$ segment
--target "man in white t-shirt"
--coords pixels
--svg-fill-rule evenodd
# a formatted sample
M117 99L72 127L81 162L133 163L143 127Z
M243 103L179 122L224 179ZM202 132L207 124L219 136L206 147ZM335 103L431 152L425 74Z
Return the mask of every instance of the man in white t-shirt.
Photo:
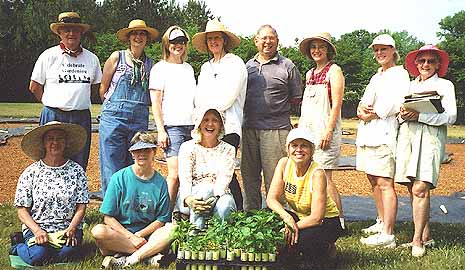
M80 153L70 158L86 169L90 150L91 128L91 117L89 108L91 104L91 89L97 90L102 78L102 74L99 60L96 55L81 47L81 35L90 29L90 25L81 23L80 15L75 12L63 12L58 17L58 22L50 24L51 31L59 36L60 40L59 45L49 48L42 53L35 64L31 77L29 89L34 95L44 106L41 113L40 120L40 125L53 121L78 124L84 127L87 131L87 144Z

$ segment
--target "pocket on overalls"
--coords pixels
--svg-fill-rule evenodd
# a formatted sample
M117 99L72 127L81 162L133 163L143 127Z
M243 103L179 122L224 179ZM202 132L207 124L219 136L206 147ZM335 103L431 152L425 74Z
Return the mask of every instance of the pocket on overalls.
M118 104L116 103L114 103L109 100L105 101L102 107L101 116L101 117L108 116L113 116L117 113L119 109L118 108Z

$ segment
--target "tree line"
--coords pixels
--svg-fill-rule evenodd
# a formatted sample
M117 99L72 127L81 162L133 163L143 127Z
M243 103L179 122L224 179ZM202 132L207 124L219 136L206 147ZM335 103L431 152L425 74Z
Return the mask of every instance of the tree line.
M159 41L164 31L171 25L178 25L186 29L191 37L196 33L204 30L207 20L221 15L213 13L202 0L190 0L182 6L173 0L106 0L102 2L91 0L44 0L40 1L24 0L1 0L0 19L0 95L0 101L17 102L29 102L35 100L27 89L33 66L38 57L45 49L57 44L59 38L49 30L50 23L56 21L60 12L72 10L80 13L83 22L92 24L92 31L83 37L83 46L94 52L100 60L102 65L113 51L126 48L128 46L118 41L115 34L118 29L126 27L131 20L137 18L143 19L151 26L157 28L160 32ZM405 56L409 51L416 49L425 44L406 31L394 32L387 29L374 33L361 29L343 35L339 38L333 40L337 48L335 60L342 68L345 76L346 84L344 104L356 104L360 98L371 77L376 71L378 64L373 59L372 51L368 48L374 37L382 33L389 33L394 37L401 58L398 64L403 64ZM452 81L456 87L457 103L459 107L459 119L463 124L463 107L465 107L465 18L465 11L461 11L451 16L444 17L439 24L440 30L437 34L441 41L438 46L449 53L451 61L446 78ZM292 46L280 46L280 53L289 58L295 63L301 73L303 81L307 70L311 68L313 63L300 53L298 46L300 40L296 38ZM233 51L246 62L257 53L252 36L241 36L241 45ZM197 75L202 63L208 60L209 56L198 52L190 45L188 62L192 65ZM161 57L161 42L155 42L146 48L147 55L158 61ZM98 96L94 95L93 101L98 102Z

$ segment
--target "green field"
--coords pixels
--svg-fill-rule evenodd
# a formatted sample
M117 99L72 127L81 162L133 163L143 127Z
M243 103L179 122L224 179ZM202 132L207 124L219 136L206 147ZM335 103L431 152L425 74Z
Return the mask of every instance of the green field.
M429 249L424 257L419 259L411 257L410 250L405 248L385 249L374 249L363 246L358 242L361 236L360 230L370 224L373 221L361 221L357 222L348 222L350 235L340 238L337 242L337 258L333 260L324 260L315 265L315 269L353 269L357 270L368 269L376 270L387 269L431 269L435 270L454 269L464 269L465 261L465 224L446 224L432 223L432 232L437 244L435 248ZM94 242L90 236L90 228L96 224L102 221L102 216L95 210L88 210L86 216L85 239L83 252L84 260L80 262L44 267L39 269L99 269L103 258L97 250ZM0 205L0 255L0 269L9 269L9 261L7 256L10 246L9 233L20 230L20 223L17 217L15 209L9 204ZM411 222L397 222L396 227L396 235L398 243L408 242L412 234L413 226ZM157 269L141 265L133 269ZM276 270L295 270L293 269L285 268ZM174 263L169 269L175 269Z

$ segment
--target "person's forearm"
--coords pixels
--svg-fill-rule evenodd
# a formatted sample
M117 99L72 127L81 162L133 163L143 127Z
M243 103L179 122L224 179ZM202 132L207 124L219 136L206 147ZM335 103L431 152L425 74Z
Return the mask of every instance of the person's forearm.
M17 211L18 213L18 218L20 219L21 223L25 224L30 230L34 233L41 229L39 225L34 221L32 217L29 213L27 208L23 207L19 207Z
M156 220L141 230L135 233L139 236L141 237L145 237L150 235L154 232L165 225L163 224L166 224L160 221Z
M313 215L311 215L304 218L303 218L297 222L297 225L299 229L303 229L313 227L322 225L323 221L323 217L317 217Z
M134 234L128 230L119 223L114 217L108 216L104 216L104 223L109 226L114 230L125 236L128 239Z
M68 227L71 228L77 228L78 224L79 225L83 218L85 214L86 208L86 204L77 204L76 211Z

